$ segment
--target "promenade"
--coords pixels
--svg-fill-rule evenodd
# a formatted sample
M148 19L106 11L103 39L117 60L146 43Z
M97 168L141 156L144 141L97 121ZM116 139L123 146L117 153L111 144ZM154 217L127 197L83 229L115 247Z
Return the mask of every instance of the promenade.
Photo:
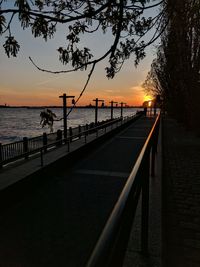
M16 179L25 174L29 177L2 191L0 195L0 205L1 209L0 222L0 266L5 267L67 266L72 267L84 266L122 189L155 119L142 117L121 131L97 144L93 144L81 154L72 158L64 156L66 152L66 146L52 152L45 158L45 166L51 166L50 171L45 167L41 172L40 159L29 160L23 171L22 165L8 168L8 172ZM200 139L172 119L164 117L160 131L158 151L156 158L156 171L154 177L150 177L149 244L149 254L145 256L140 253L140 224L141 216L139 203L131 234L123 267L200 267ZM31 175L27 164L31 164L35 168L33 162L39 167L35 175ZM75 142L72 152L84 145L80 140L79 146ZM52 162L57 158L55 166ZM94 140L92 136L88 142ZM6 184L0 181L0 184Z
M5 186L1 197L0 234L0 266L16 267L57 266L79 267L84 266L113 207L132 169L142 147L155 120L154 118L141 117L126 128L100 144L92 146L86 151L79 156L72 158L62 156L67 152L62 150L62 155L55 165L53 163L54 157L49 155L49 160L51 160L51 167L49 172L47 167L40 171L39 160L36 158L38 169L36 175L30 174L27 165L20 171L20 165L15 167L15 174L11 177L17 177L21 174L26 174L30 177L5 190ZM47 164L47 156L44 163ZM31 160L26 163L31 164ZM8 171L12 172L12 167Z

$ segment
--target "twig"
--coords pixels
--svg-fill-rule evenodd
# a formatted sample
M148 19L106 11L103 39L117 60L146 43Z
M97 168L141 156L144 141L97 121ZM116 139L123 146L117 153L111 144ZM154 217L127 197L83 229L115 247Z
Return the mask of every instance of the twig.
M86 82L79 96L73 105L70 109L68 113L67 114L67 118L71 112L78 102L82 96L87 87L93 73L96 65L96 63L93 63L92 67L88 75L87 81Z

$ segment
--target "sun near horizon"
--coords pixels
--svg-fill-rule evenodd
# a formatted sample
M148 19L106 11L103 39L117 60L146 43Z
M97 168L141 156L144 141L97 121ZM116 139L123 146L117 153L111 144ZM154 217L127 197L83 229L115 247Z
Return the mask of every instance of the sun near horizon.
M153 97L149 95L145 95L144 97L144 101L143 102L149 101L153 101L152 100Z

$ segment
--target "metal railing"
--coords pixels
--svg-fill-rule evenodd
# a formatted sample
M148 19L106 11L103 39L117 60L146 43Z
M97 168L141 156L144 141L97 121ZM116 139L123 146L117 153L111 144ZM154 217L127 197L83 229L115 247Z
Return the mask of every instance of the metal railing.
M0 168L7 164L15 161L21 159L27 159L31 156L40 153L41 159L41 163L42 167L44 162L43 157L46 152L53 149L67 144L69 153L70 149L70 143L79 140L80 138L84 138L86 144L89 135L96 133L96 139L101 131L107 132L108 127L117 127L127 122L140 115L141 113L131 116L127 116L122 118L121 117L107 122L100 122L96 127L93 123L84 125L85 126L79 126L72 129L71 126L68 130L68 138L66 139L62 138L63 135L61 129L59 135L58 133L48 134L45 133L41 136L36 137L28 139L29 138L24 137L22 141L18 141L13 143L2 145L0 142Z
M125 254L136 210L140 198L141 196L141 253L148 254L148 236L149 198L149 185L150 169L152 177L154 174L155 155L157 147L159 129L160 115L159 114L145 143L140 153L129 177L107 222L85 267L122 267Z

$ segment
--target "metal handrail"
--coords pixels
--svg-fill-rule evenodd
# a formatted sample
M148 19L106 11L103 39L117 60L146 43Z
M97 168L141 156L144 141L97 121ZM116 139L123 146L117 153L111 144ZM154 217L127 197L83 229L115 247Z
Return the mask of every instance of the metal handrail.
M159 123L160 119L160 114L158 114L157 118L147 139L142 149L132 170L113 210L111 213L90 257L86 265L88 267L97 267L116 266L114 267L122 266L126 248L130 232L141 190L143 191L142 198L142 251L145 253L148 249L148 193L149 159L151 147L157 145L157 144L154 138L158 138ZM126 228L128 224L129 229ZM124 225L124 229L122 229Z

